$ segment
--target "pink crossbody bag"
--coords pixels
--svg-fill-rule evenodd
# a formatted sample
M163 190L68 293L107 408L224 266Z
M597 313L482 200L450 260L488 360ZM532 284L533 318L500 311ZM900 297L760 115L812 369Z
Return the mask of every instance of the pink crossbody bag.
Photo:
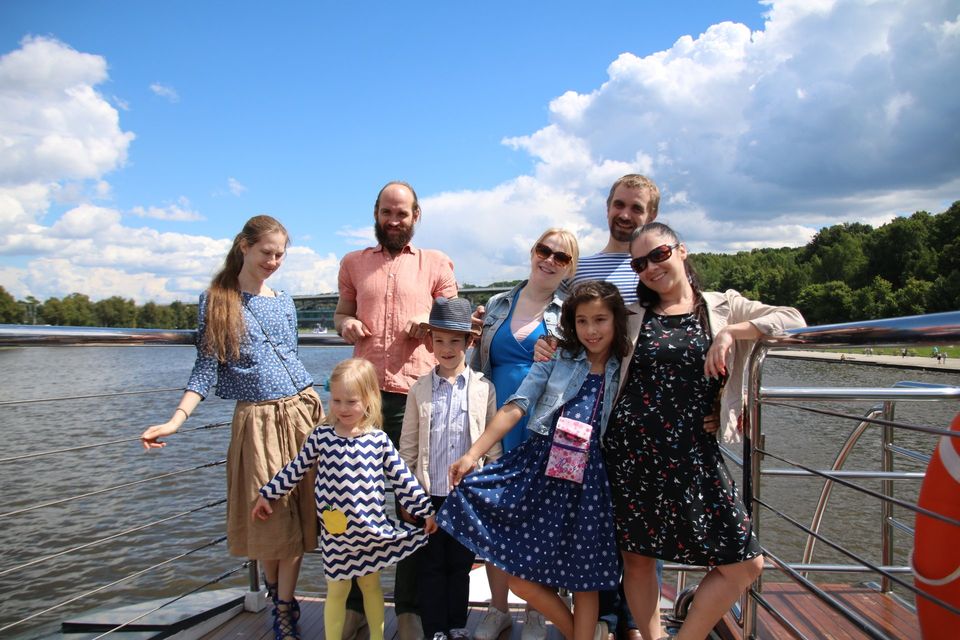
M589 423L569 418L561 414L556 426L554 432L545 473L547 476L571 481L582 484L583 478L589 455L589 444L593 428L592 423L602 397L604 388L604 380L601 384Z

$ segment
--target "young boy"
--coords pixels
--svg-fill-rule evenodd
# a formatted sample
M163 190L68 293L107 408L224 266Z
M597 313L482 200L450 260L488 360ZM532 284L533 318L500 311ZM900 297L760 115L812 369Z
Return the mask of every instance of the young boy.
M439 362L432 372L420 377L409 390L399 445L400 454L431 498L435 510L439 509L450 490L447 473L449 466L468 450L496 412L496 394L493 384L480 373L472 370L466 364L466 353L475 335L471 329L471 305L467 299L438 297L434 300L426 327L428 331L427 345ZM428 544L416 553L419 605L425 639L469 638L465 629L468 613L469 577L474 555L445 532L439 530L430 536ZM500 456L500 444L487 457L492 460Z

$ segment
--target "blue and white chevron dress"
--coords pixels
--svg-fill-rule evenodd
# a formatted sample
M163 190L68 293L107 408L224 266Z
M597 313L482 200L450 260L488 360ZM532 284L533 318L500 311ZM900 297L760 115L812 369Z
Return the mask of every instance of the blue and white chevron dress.
M329 580L343 580L369 574L396 563L427 543L427 535L422 530L406 523L395 523L386 515L385 478L389 480L400 503L410 514L421 517L434 515L430 500L385 433L377 429L356 437L338 436L332 426L320 425L311 434L296 458L290 461L259 493L268 499L276 499L289 492L313 465L317 465L315 494L318 513L329 508L338 509L345 514L347 522L345 533L332 534L324 528L321 534L321 548L325 577Z

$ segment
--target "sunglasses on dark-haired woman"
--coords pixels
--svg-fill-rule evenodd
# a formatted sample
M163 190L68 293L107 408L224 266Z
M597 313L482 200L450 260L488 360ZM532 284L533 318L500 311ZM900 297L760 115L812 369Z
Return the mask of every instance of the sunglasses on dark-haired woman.
M661 263L667 260L672 256L673 250L679 247L680 242L670 245L664 244L653 249L644 256L639 256L634 258L630 261L630 265L634 272L638 274L642 273L647 267L650 262L655 263Z

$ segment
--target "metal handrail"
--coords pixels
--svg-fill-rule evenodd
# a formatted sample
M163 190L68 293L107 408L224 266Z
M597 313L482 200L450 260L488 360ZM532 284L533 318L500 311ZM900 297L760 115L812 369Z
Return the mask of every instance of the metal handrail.
M99 345L130 346L196 346L196 331L179 329L136 329L92 327L43 326L6 324L0 324L0 347L59 346ZM302 333L298 335L298 344L302 346L343 346L348 344L338 334L324 334Z
M762 406L780 400L826 400L867 399L884 401L883 420L871 415L862 421L868 424L880 424L883 431L883 473L890 476L882 479L881 495L892 498L893 455L898 450L891 445L895 425L893 410L896 400L954 400L960 397L960 389L937 389L927 387L884 389L859 389L844 391L802 388L768 388L763 386L763 366L769 351L782 348L803 349L874 346L937 345L960 342L960 311L928 315L811 327L788 330L783 336L761 338L754 346L747 361L746 404L743 420L743 493L746 506L751 515L755 532L760 535L761 522L760 511L753 505L762 505L761 484L763 455ZM883 501L882 552L883 558L878 569L883 581L882 591L889 591L891 574L882 569L890 565L893 557L892 533L893 529L892 507L889 499ZM745 638L755 638L758 599L762 599L762 580L758 580L748 594L743 605L741 621ZM821 592L799 572L783 564L784 571L829 605L834 606L829 596ZM838 609L842 615L870 636L875 637L876 630L848 612ZM923 427L922 431L951 433L942 429ZM846 458L845 444L837 458ZM817 536L811 528L808 534ZM770 604L763 600L765 609Z

